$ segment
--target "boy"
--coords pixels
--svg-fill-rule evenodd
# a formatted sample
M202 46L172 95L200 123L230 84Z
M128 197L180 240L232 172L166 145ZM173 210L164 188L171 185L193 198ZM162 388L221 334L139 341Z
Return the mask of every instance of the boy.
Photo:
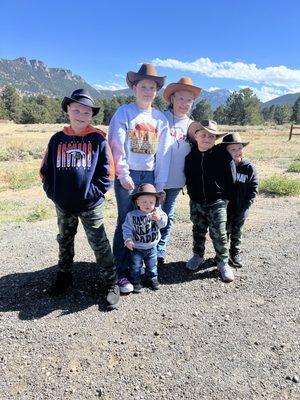
M143 260L145 264L145 273L149 280L150 286L153 290L159 290L159 284L157 274L157 245L161 236L160 229L166 226L167 222L167 216L161 209L157 207L162 201L164 196L164 192L157 192L153 185L147 183L139 186L137 191L131 196L132 200L136 202L138 209L128 212L125 221L122 226L124 242L125 246L131 251L131 258L130 273L134 293L140 293L142 289L141 280L141 271Z
M232 267L242 267L242 260L240 256L240 249L242 237L243 226L249 213L249 209L253 202L258 192L258 179L255 167L250 161L244 158L243 148L249 144L249 142L244 142L238 133L227 134L223 139L222 144L225 145L227 150L236 164L236 181L234 189L234 194L232 199L229 203L227 209L227 234L230 241L229 256L229 262Z
M71 272L74 255L74 238L77 231L79 217L82 222L89 242L96 256L96 261L100 268L107 290L107 298L108 308L112 309L117 306L120 296L119 289L116 284L117 278L111 250L105 231L103 223L103 210L104 194L113 184L114 168L111 153L104 132L91 126L92 118L99 112L99 108L94 106L94 102L89 93L82 88L74 91L70 97L65 97L62 102L62 109L69 115L70 125L52 136L40 170L44 189L47 195L55 203L59 232L57 239L59 246L59 269L56 280L49 290L51 295L57 295L65 292L72 284L72 276Z
M163 189L167 181L170 161L170 154L169 150L172 139L169 132L168 122L163 113L152 107L152 103L158 91L163 87L166 77L158 76L156 69L150 64L143 64L138 72L128 71L126 80L128 85L133 91L135 98L135 102L122 105L115 113L110 123L108 140L113 154L116 171L116 178L114 186L118 210L118 219L113 241L113 252L118 274L118 282L121 293L129 293L133 291L133 285L127 280L129 252L123 244L122 227L127 213L133 209L133 204L130 196L133 189L144 183L152 183L159 190Z
M204 120L200 122L194 122L189 126L188 133L188 137L192 144L191 152L187 155L185 163L185 169L187 190L190 198L190 206L191 220L193 224L193 257L187 262L186 267L191 270L195 270L204 263L205 239L208 228L216 253L217 267L224 281L229 282L234 281L234 275L228 263L228 254L226 228L226 209L228 201L232 194L235 177L235 165L229 153L225 151L224 147L220 145L215 145L216 139L226 135L218 131L217 122L210 120Z

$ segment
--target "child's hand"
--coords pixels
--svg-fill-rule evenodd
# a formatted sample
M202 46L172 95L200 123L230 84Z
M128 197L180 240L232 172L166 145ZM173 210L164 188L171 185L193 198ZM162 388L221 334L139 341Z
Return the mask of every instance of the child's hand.
M156 208L150 215L150 219L156 221L157 221L161 220L161 216L159 212L158 212Z
M121 184L124 189L129 190L133 190L135 185L134 184L133 180L130 177L129 180L124 181L120 181Z
M130 239L129 239L125 241L125 245L128 249L132 251L134 246L134 244L132 240Z

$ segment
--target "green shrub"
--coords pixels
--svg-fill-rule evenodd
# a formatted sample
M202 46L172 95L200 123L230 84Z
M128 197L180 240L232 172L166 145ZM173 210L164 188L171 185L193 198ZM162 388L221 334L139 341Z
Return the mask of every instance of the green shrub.
M299 173L300 171L300 157L297 157L291 164L288 169L287 172L294 172Z
M43 220L49 218L50 214L49 209L44 205L37 205L29 215L27 216L26 221L29 222L34 222Z
M264 193L276 196L294 196L300 194L300 180L296 179L289 178L285 176L274 175L266 179L261 180L259 185L261 193Z
M38 173L36 169L30 170L24 170L20 169L10 170L12 171L7 171L5 175L5 180L8 184L9 189L17 190L22 189L29 188L36 185L40 183L38 176Z

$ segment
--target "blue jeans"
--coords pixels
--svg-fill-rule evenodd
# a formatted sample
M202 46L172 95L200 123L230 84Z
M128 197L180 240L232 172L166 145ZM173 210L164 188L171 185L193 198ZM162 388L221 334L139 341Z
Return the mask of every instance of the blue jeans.
M129 262L128 258L129 254L129 250L124 246L124 241L122 231L122 224L124 223L126 216L128 212L134 209L134 204L131 199L130 195L132 194L132 191L124 189L120 183L120 181L116 178L114 185L116 200L117 201L118 215L116 229L114 234L113 243L113 249L114 261L117 267L118 279L124 278L129 267ZM154 171L138 171L130 170L130 175L135 185L135 190L141 183L149 183L154 184Z
M166 226L160 230L161 234L161 238L159 242L157 247L158 253L158 257L165 258L166 254L166 247L169 241L171 232L173 226L174 216L175 209L179 193L181 189L178 188L174 189L165 189L166 195L165 201L162 207L163 211L168 215L168 221Z
M145 272L146 276L152 280L153 278L157 278L157 249L158 248L154 247L150 249L135 249L130 252L130 261L131 259L130 272L131 281L134 285L141 283L141 269L144 260L145 266Z

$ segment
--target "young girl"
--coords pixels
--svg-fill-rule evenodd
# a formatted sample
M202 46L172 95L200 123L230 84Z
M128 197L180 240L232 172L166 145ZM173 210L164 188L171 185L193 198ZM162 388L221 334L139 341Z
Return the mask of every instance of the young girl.
M134 103L122 105L115 113L110 123L108 140L112 151L116 170L115 191L118 209L118 218L113 243L113 251L118 273L118 284L122 293L129 293L133 291L133 285L127 280L128 264L128 250L124 245L122 234L122 225L128 212L133 209L133 204L130 196L133 189L144 183L153 183L159 192L163 189L167 181L169 171L171 138L167 120L164 114L152 107L152 103L158 91L163 87L166 77L159 77L154 67L150 64L143 64L137 73L131 71L127 73L127 84L133 91L136 99Z
M193 85L191 78L187 77L183 77L176 83L172 83L167 86L164 92L164 99L169 103L169 107L165 114L168 120L170 128L170 133L172 138L171 155L171 159L167 183L164 188L166 194L166 198L163 207L163 211L168 215L168 222L166 227L161 230L161 239L158 245L158 264L160 265L164 263L166 256L166 247L168 243L173 223L174 215L177 199L181 189L185 186L184 164L186 155L190 152L190 144L186 139L189 125L193 122L188 115L195 100L200 94L202 89Z

